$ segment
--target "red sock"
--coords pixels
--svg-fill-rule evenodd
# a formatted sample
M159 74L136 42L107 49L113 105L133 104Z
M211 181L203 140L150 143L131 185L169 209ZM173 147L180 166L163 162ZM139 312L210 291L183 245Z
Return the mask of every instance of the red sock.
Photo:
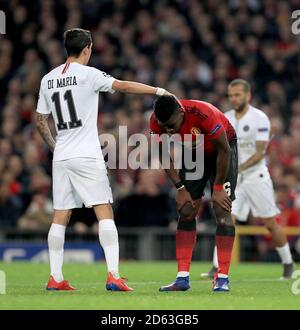
M182 271L186 271L188 272L190 271L190 267L192 256L194 246L196 242L196 231L194 230L191 231L177 230L176 235L176 256L178 268L178 272Z
M219 266L218 273L228 275L229 271L229 266L230 268L232 250L234 242L234 236L223 236L217 235L216 237L216 241L218 260Z

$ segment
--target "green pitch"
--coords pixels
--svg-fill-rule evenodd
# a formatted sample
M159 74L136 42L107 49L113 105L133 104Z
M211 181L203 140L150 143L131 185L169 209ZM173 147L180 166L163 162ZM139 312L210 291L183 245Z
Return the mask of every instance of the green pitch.
M207 270L210 264L204 263L193 263L191 271L191 283L192 289L186 292L159 293L158 288L162 285L169 284L174 278L176 274L176 262L121 262L121 274L129 278L129 285L133 287L136 291L127 293L121 292L107 292L105 288L106 272L104 263L88 265L68 264L64 266L64 274L71 284L80 289L75 292L47 292L44 288L48 278L48 265L40 264L22 263L0 264L0 270L6 271L7 287L5 296L0 294L0 309L97 309L101 310L130 309L163 309L167 310L180 309L300 309L300 295L294 295L291 290L293 280L283 281L278 280L282 270L280 264L241 264L231 268L231 293L215 293L211 291L211 281L199 280L199 274Z

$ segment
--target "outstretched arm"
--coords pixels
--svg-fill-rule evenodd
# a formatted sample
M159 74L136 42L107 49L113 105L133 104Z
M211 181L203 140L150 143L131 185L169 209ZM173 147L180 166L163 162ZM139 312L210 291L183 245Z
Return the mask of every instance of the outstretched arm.
M55 141L53 137L48 124L48 120L49 114L45 114L37 113L36 116L35 120L37 129L39 132L44 141L48 146L51 151L53 152L55 147Z
M142 94L161 95L170 95L170 93L165 90L165 89L157 87L153 87L148 85L136 82L130 81L125 81L115 80L112 85L112 88L117 91L119 91L123 93Z
M112 89L116 91L119 91L123 93L136 94L147 94L161 96L166 95L173 96L181 107L182 107L180 101L177 97L177 96L169 92L163 88L150 86L148 85L132 81L127 81L115 80L112 85Z

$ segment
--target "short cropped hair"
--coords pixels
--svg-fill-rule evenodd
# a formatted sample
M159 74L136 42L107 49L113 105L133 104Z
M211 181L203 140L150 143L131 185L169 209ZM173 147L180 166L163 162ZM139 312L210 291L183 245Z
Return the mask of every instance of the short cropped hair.
M180 107L177 101L174 97L170 95L165 95L167 96L162 96L158 97L154 104L154 112L155 116L160 122L164 123L168 121L171 117Z
M68 56L72 56L79 57L79 56L81 52L86 46L90 46L92 42L91 34L90 31L78 28L73 28L75 29L71 29L64 32L64 43L67 53Z
M233 80L229 83L229 87L240 85L242 85L244 89L245 92L250 92L251 90L250 84L245 80L243 79L235 79Z

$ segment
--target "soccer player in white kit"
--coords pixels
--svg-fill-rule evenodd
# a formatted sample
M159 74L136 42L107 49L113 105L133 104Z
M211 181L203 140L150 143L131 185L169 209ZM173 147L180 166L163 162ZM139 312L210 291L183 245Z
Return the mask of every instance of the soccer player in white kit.
M111 205L113 198L99 141L97 127L98 105L98 98L99 92L109 92L120 91L126 93L163 95L169 93L162 88L153 87L135 82L121 81L95 68L87 66L92 50L92 41L90 32L82 29L73 29L65 32L64 37L64 42L68 57L65 63L57 67L43 77L40 88L36 119L36 126L42 137L53 153L53 197L54 211L53 222L48 233L48 241L51 275L47 286L47 290L75 290L68 281L64 280L62 270L65 233L73 208L82 207L83 202L88 207L93 207L99 223L99 240L104 251L108 272L106 289L114 291L133 291L119 275L119 252L118 233L113 218L113 213ZM48 125L48 118L51 113L58 133L55 141L52 135Z
M250 85L244 79L235 79L228 85L228 93L229 101L233 109L225 113L231 124L235 128L238 140L239 167L238 172L239 172L236 190L236 198L232 204L232 216L240 221L247 221L250 210L254 217L260 218L270 233L283 265L283 273L282 278L291 278L293 270L293 262L288 242L281 228L277 223L274 217L280 213L276 205L272 181L266 164L265 157L267 147L270 137L270 123L269 119L265 113L249 104L251 97ZM216 247L214 251L213 268L207 273L201 274L201 277L213 277L218 267L218 261Z

